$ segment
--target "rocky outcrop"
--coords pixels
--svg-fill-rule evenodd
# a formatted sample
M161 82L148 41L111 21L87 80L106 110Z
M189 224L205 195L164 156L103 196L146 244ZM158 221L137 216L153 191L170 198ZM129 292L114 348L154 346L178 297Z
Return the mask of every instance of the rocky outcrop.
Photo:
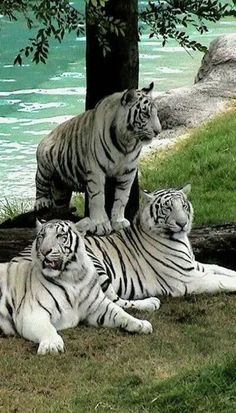
M160 138L167 136L165 130L183 127L187 128L196 126L211 118L216 114L225 109L229 100L236 99L236 34L231 34L218 37L211 43L208 51L203 58L201 66L196 76L194 85L189 88L183 87L171 90L165 93L160 93L156 94L158 106L158 112L162 126L164 130Z

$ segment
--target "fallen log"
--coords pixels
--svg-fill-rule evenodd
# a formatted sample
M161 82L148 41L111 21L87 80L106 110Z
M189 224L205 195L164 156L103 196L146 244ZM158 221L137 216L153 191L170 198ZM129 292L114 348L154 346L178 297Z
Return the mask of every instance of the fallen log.
M189 238L190 238L192 246L196 259L197 260L204 263L213 263L227 267L236 270L236 222L230 222L225 224L213 225L205 227L197 227L192 230Z
M236 270L236 222L232 222L225 224L194 228L190 234L190 238L196 259L201 262L215 263ZM0 262L8 261L19 253L23 249L31 243L35 236L35 228L7 228L5 229L0 229Z

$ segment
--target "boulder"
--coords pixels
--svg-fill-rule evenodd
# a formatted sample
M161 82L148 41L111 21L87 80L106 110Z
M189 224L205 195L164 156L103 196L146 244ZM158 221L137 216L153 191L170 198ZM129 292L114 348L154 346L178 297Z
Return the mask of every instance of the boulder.
M216 114L225 109L230 101L236 98L236 33L234 34L224 35L217 38L210 44L209 49L203 57L201 65L195 78L195 84L191 87L183 87L170 90L168 92L156 94L156 98L158 107L158 112L162 126L164 130L159 138L166 137L166 129L173 129L181 127L189 128L194 127L211 118Z

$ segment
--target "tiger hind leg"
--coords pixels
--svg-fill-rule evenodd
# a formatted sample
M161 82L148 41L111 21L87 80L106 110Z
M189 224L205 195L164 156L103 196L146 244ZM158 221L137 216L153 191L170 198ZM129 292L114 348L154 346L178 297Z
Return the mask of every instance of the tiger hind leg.
M136 318L129 314L116 304L111 301L106 297L104 299L97 308L95 312L90 313L87 318L88 324L97 326L101 326L115 328L120 328L131 333L147 334L151 334L153 330L151 323L146 320L141 320ZM92 311L92 308L89 310Z
M35 210L39 210L43 208L48 208L52 207L51 189L52 181L52 171L50 171L50 169L43 168L41 164L40 165L38 164L35 180L36 186L36 198L35 202L34 207Z
M101 287L104 293L111 301L115 303L120 307L124 309L134 309L142 311L154 312L160 308L160 300L156 297L150 297L141 299L133 300L124 299L118 296L113 287L109 277L107 275L106 270L101 268L101 263L99 262L93 257L95 267L100 266L97 268L99 275L99 279Z
M125 309L135 309L140 311L144 311L153 312L159 309L161 304L159 299L156 297L151 297L142 299L134 300L126 300L121 298L117 296L117 300L112 301L114 302L122 308Z
M53 204L54 207L58 208L69 209L70 202L72 194L72 190L67 186L65 184L58 176L56 178L54 175L52 182L51 193Z
M225 275L218 273L214 273L211 271L202 272L198 272L191 277L189 281L186 285L186 289L185 293L190 294L198 294L203 293L214 294L224 292L236 292L236 272L228 270L230 274Z

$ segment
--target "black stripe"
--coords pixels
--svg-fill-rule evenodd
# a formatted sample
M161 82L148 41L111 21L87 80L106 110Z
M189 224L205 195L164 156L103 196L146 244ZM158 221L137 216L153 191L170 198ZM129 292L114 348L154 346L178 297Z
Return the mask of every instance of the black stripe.
M104 151L106 155L107 159L108 159L112 162L115 163L115 162L111 156L109 152L105 146L102 140L100 140Z
M42 285L48 293L52 298L54 302L59 313L61 314L62 311L59 305L57 300L56 299L47 287L42 283L41 283Z
M124 154L126 154L126 150L125 152L118 141L116 133L116 130L114 122L113 122L110 127L110 135L111 141L115 148L120 152Z
M13 308L7 299L6 302L6 307L9 314L12 319L13 310Z
M53 279L51 279L51 278L44 275L44 278L50 283L56 286L61 289L64 293L67 300L71 307L73 307L73 304L72 304L68 293L64 287ZM44 286L43 282L42 285Z
M105 310L103 314L101 314L103 315L99 317L97 321L99 325L103 325L105 320L105 317L107 313L109 306L111 302L110 301L107 305Z
M51 318L52 315L50 311L43 305L42 304L37 298L37 301L40 307L42 307L50 316Z

